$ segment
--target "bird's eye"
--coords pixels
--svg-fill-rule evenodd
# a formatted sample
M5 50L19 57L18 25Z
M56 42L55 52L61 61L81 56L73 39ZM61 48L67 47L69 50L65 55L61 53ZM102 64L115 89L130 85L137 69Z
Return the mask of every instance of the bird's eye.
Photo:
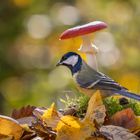
M65 56L63 56L62 59L65 60L68 58Z

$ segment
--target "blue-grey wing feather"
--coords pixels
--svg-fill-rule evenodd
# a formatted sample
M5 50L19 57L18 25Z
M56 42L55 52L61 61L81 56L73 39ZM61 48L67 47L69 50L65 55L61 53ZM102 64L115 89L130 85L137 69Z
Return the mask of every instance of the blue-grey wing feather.
M81 86L83 88L97 89L100 90L112 90L110 89L117 90L122 90L122 89L126 90L127 89L121 86L116 82L104 74L96 71L90 67L83 61L83 64L81 69L79 73L78 74L77 73L76 80L80 87Z

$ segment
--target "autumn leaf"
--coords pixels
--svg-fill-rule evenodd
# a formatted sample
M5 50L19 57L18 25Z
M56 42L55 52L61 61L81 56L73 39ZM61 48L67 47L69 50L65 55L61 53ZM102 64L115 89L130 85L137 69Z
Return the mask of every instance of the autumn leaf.
M81 121L76 117L68 115L66 116L61 117L61 118L58 124L57 125L56 129L57 131L57 136L56 140L84 140L89 137L91 136L92 132L94 132L95 131L94 124L87 120L85 121Z
M140 127L140 116L136 116L136 122L138 127Z
M120 126L126 128L130 129L131 127L131 129L137 127L136 117L132 109L130 108L126 108L128 109L125 109L114 114L111 119L111 124L114 125Z
M106 140L106 139L102 137L98 137L94 136L94 137L87 138L86 140Z
M89 101L87 110L85 118L86 120L87 118L90 119L91 122L93 122L93 120L97 120L95 121L99 124L103 124L106 114L106 110L104 105L103 104L103 103L100 92L98 90L97 92L93 94Z
M0 134L3 135L10 136L14 137L14 140L19 140L23 133L23 128L21 127L17 121L11 118L6 116L0 115Z
M43 115L47 108L37 108L39 107L35 108L33 111L33 115L38 119L41 120L42 119L42 115Z
M15 119L19 122L19 124L23 125L24 124L28 124L30 127L33 121L34 123L36 120L36 119L33 114L33 112L36 107L35 106L31 106L29 105L24 107L23 107L17 110L18 109L14 109L12 112L11 117Z
M12 111L11 117L15 119L18 119L26 117L33 116L33 110L37 107L33 106L28 105L28 106L23 107L20 109L19 110L15 109Z
M52 103L51 107L44 111L44 112L41 118L42 118L42 120L46 123L48 127L56 128L56 126L60 119L61 115L61 114L57 112L56 108L54 103Z
M13 136L9 136L1 134L0 135L0 140L13 140L14 137Z
M139 138L140 136L140 127L136 127L132 129L130 129L130 132L138 136Z
M108 125L106 126L102 126L99 131L100 131L101 134L105 136L108 140L140 140L140 138L135 135L129 131L129 130L118 126Z

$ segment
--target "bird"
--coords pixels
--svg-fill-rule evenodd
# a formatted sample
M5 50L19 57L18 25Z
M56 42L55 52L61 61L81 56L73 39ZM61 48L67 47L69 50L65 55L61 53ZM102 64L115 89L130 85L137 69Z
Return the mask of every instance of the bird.
M73 78L77 85L79 89L87 95L90 96L92 96L94 92L98 91L96 90L102 91L106 91L104 92L100 92L107 95L103 95L103 97L107 97L112 95L115 94L120 94L120 95L140 101L140 95L138 95L129 91L128 90L128 89L122 86L118 83L116 82L108 76L100 72L95 70L88 65L81 57L78 53L74 52L66 52L68 53L64 54L56 65L57 66L66 66L71 72Z

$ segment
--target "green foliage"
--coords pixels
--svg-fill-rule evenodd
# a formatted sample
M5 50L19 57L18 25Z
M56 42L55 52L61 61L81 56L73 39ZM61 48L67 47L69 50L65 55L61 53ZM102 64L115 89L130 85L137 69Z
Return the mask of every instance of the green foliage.
M129 102L129 104L125 106L128 108L128 107L132 108L135 113L135 114L139 116L140 114L140 102L134 101L136 100L131 99Z
M66 94L66 99L64 100L65 99L60 99L61 102L65 104L65 108L67 109L68 108L77 107L77 100L79 100L75 97L76 98L71 98L67 95Z
M77 98L75 97L76 98L71 98L68 96L66 96L66 100L62 99L60 99L62 103L63 102L64 103L66 107L65 110L67 110L69 108L75 108L76 110L76 116L80 117L80 118L84 117L85 114L88 106L89 97L85 95L83 95Z
M109 115L110 116L111 116L117 112L118 111L120 111L126 108L132 108L132 109L136 115L140 115L140 103L132 99L129 100L128 104L124 105L120 105L119 102L119 100L118 99L113 97L108 97L110 98L106 98L104 101L104 103L107 109L107 111Z
M109 115L110 116L111 116L117 112L117 111L121 111L123 108L123 106L119 104L119 103L118 99L114 98L115 97L112 97L104 99L104 103L107 109L107 111Z
M84 113L86 113L86 112L88 105L89 97L84 95L82 96L80 96L77 101L78 103L78 109L77 114L79 117L83 117Z
M133 112L134 110L135 115L140 115L140 103L132 99L128 100L128 104L124 105L120 105L119 99L114 97L107 97L109 98L105 98L103 101L106 108L109 116L111 116L117 112L127 108L132 108ZM71 98L67 95L66 96L66 100L62 99L60 99L65 105L65 110L69 109L70 108L75 108L76 110L76 116L83 118L85 114L87 109L89 98L88 96L83 95L79 97Z

